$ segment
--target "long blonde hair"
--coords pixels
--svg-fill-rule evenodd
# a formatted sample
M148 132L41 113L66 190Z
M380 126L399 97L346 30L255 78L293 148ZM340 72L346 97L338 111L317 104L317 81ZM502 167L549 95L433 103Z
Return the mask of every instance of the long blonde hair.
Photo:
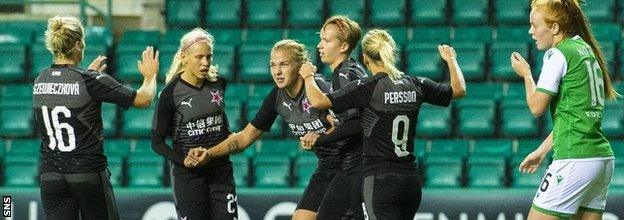
M604 88L605 96L609 99L614 99L620 95L615 90L612 85L608 70L606 67L603 54L601 50L598 42L592 33L587 19L580 7L578 0L532 0L531 5L532 10L537 10L544 13L544 19L545 23L551 26L555 23L559 24L559 29L565 37L568 37L578 35L591 47L602 71L604 82Z
M363 53L375 61L381 61L386 72L391 80L395 81L400 79L403 77L404 73L396 68L395 64L398 60L398 50L396 44L391 35L389 35L387 31L378 29L375 29L368 31L362 40L362 47Z
M76 50L76 42L80 42L84 43L84 29L79 19L71 16L60 16L58 15L48 19L48 26L45 32L45 47L53 54L54 58L75 58L78 52L83 52Z
M195 43L205 41L213 48L214 42L214 37L209 33L205 30L201 28L196 28L191 31L185 34L180 40L180 45L173 59L172 63L165 79L166 83L170 82L174 77L180 74L184 71L184 65L182 61L181 55L187 52L187 49ZM208 80L213 81L217 81L218 71L218 67L211 64L210 69L208 75Z

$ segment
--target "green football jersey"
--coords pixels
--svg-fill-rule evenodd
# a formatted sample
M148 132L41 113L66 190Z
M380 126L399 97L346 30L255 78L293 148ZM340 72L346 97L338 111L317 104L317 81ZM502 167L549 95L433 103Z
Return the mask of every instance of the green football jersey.
M544 56L544 63L537 86L537 91L543 92L553 96L550 105L553 122L553 141L554 159L576 159L614 156L609 143L602 133L602 116L605 99L603 75L598 62L590 46L579 37L574 37L565 39L553 48L549 49Z

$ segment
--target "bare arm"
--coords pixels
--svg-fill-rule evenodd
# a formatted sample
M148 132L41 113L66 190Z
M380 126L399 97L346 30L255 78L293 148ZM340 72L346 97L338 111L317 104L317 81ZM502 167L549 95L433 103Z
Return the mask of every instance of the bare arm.
M512 67L516 73L524 79L526 98L527 104L532 114L536 117L543 115L547 108L551 100L551 96L545 93L541 92L536 92L536 86L534 81L532 77L530 66L524 58L518 53L514 52L511 56L511 61Z
M525 173L532 173L536 172L538 168L541 164L546 156L552 148L553 144L553 136L552 131L541 144L538 148L525 157L525 158L521 163L519 167L519 171Z
M447 45L441 45L437 47L442 58L447 64L450 74L450 82L452 89L452 98L455 99L463 98L466 94L466 86L463 74L456 59L457 56L454 48Z
M317 68L310 62L306 62L308 63L303 64L300 69L299 73L304 80L306 95L311 105L315 108L321 110L325 110L331 108L332 104L327 95L323 93L316 83L314 78L314 74Z
M232 135L225 140L218 144L206 150L207 157L204 163L216 158L222 157L231 154L241 152L247 148L264 133L250 124L246 124L248 125L241 131L237 133Z
M137 61L137 66L139 70L143 76L143 82L140 88L137 90L135 98L133 102L133 106L141 108L149 107L155 95L156 91L156 79L158 74L159 66L159 53L157 50L155 53L153 47L148 47L142 54L142 60Z

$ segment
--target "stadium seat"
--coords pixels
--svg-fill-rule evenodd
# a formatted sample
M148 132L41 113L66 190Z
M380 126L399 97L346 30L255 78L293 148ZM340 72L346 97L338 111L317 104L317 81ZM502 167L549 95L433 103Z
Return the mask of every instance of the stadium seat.
M25 105L17 106L5 106L0 107L0 132L1 136L8 137L27 137L32 135L34 131L33 122L33 110L32 106Z
M218 74L226 79L230 82L234 81L235 77L234 73L235 65L235 47L231 45L221 44L216 44L213 53L216 56L213 56L213 64L218 66Z
M315 171L318 163L318 159L313 153L309 152L305 152L300 154L295 163L295 175L297 179L296 183L296 187L306 187L309 182L311 177Z
M117 108L115 104L109 103L102 103L101 114L102 115L103 131L105 136L108 137L116 136L117 130Z
M125 31L122 35L120 45L132 45L151 46L157 46L160 39L160 32L156 30L128 30L130 31Z
M281 25L282 17L282 0L248 0L247 5L249 10L247 16L248 14L247 24L251 27L277 27Z
M4 178L3 178L5 182L4 186L34 187L38 185L38 178L39 174L38 169L38 157L34 157L31 155L7 155L4 160Z
M309 50L313 48L314 46L314 49L320 40L319 32L320 30L316 28L292 28L294 29L289 29L287 32L287 38L289 39L293 39L306 45L307 49Z
M452 131L452 113L450 107L440 107L427 104L423 104L420 109L417 125L416 132L417 135L425 137L445 137L450 135Z
M242 10L241 12L242 3L241 5L242 0L212 0L206 2L206 22L209 27L223 26L234 27L238 27L241 23Z
M181 37L182 39L183 35L192 30L190 29L182 29L173 27L174 28L167 29L163 36L159 46L159 50L161 49L160 46L165 45L172 45L179 48ZM209 30L212 31L212 29Z
M624 140L611 140L609 141L613 151L616 158L622 158L620 157L624 156Z
M422 160L422 159L426 157L427 151L427 150L429 147L429 141L421 139L416 139L414 142L414 152L413 152L417 158Z
M107 159L108 163L107 167L110 173L110 175L109 179L112 186L115 187L121 186L123 182L123 170L124 172L123 163L123 158L121 157L108 157Z
M436 140L432 140L429 149L427 149L427 157L436 156L457 156L461 158L468 156L469 152L469 141L460 139L438 139Z
M493 100L477 99L464 99L456 105L458 108L459 123L458 128L458 134L462 136L471 137L490 137L494 136L496 127L495 122L495 104Z
M615 138L624 136L624 108L622 104L613 102L607 101L604 108L603 113L602 124L603 134L608 137Z
M524 26L500 26L495 29L495 36L494 41L501 43L522 43L526 44L533 41L531 37L528 33L528 27Z
M532 137L536 135L540 134L536 118L532 115L528 107L524 98L510 98L502 100L501 109L502 120L501 130L501 134L506 137Z
M254 44L272 45L283 38L284 34L282 29L276 28L256 28L252 29L247 29L246 32L247 33L246 38L246 44Z
M35 44L37 45L33 45L31 51L32 65L29 78L32 82L39 74L39 73L46 69L50 67L53 62L52 61L52 54L46 49L45 45L41 44Z
M0 159L3 159L6 153L7 149L7 141L4 139L0 137Z
M441 59L436 45L431 43L410 43L406 49L407 65L407 73L412 75L429 78L434 80L438 80L443 78L443 73L440 67L440 63Z
M136 60L140 60L142 51L146 49L144 45L129 45L122 45L118 46L115 53L116 57L115 61L116 67L115 78L123 82L140 82L143 78L142 74L138 71Z
M624 162L623 162L620 160L615 160L615 165L614 172L612 176L612 179L609 185L610 187L624 189Z
M510 169L512 172L512 187L517 188L530 188L534 189L539 186L546 171L548 166L546 162L544 162L539 167L536 172L531 174L529 173L521 173L518 169L520 164L525 157L514 157L512 160Z
M196 27L200 25L199 13L201 6L201 0L166 0L165 5L166 23L168 27ZM227 9L222 11L228 11Z
M297 154L299 147L299 143L298 139L266 139L260 140L255 142L257 154L255 155L262 156L278 155L283 156L293 157Z
M478 139L474 140L471 157L485 157L502 158L504 159L510 157L513 153L513 141L509 139Z
M242 34L241 29L216 28L208 30L210 34L212 34L215 40L215 44L227 44L235 46L238 46L242 41Z
M26 47L21 44L0 44L0 82L19 82L25 80L26 54Z
M529 21L529 16L530 6L528 1L506 0L496 0L494 7L496 20L499 25L503 24L508 25L508 24L519 25L528 25Z
M490 82L480 83L470 83L470 82L465 85L469 90L465 99L486 99L490 100L497 101L503 96L504 92L504 85L501 83L494 83Z
M400 51L399 52L403 49L400 48L403 48L408 42L408 35L409 35L408 31L409 31L407 28L403 27L394 27L386 29L390 35L391 35L398 47Z
M437 26L435 27L417 27L412 29L412 37L410 42L416 44L425 43L429 43L433 45L446 44L450 43L450 34L451 32L449 27L443 26Z
M506 164L505 159L501 157L483 156L471 156L468 161L467 167L468 171L468 185L471 187L504 187L506 180L505 172L506 168Z
M510 57L513 52L519 52L524 58L528 57L528 48L526 43L505 43L497 41L492 44L490 50L491 61L492 65L490 71L492 80L509 81L520 81L522 78L517 75L513 70L510 65Z
M484 43L488 43L492 41L493 29L488 26L468 26L466 27L456 27L453 32L453 36L452 40L454 44L459 43L467 44Z
M334 0L329 2L329 16L338 15L344 15L357 22L363 27L364 22L365 14L364 8L365 2L364 0Z
M407 12L406 7L406 0L370 0L370 9L369 24L376 26L400 26L405 24L405 20Z
M517 147L514 152L514 157L519 157L523 158L525 157L539 147L543 140L544 139L519 139L517 145Z
M242 114L243 108L241 102L237 101L229 101L226 97L225 111L228 121L229 130L233 132L241 131L243 128L242 122L243 122L242 118Z
M123 113L122 134L126 137L149 137L151 134L152 122L154 110L154 107L150 107L145 109L131 108Z
M541 70L543 62L543 58L545 51L540 51L535 48L532 48L531 52L532 58L532 65L530 62L532 69L532 74L534 79L536 79L535 82L538 82L539 76L541 74Z
M581 4L581 7L584 13L591 22L610 22L614 21L615 16L616 0L588 0Z
M127 158L130 154L130 150L132 146L132 142L130 140L126 139L107 139L105 140L104 141L104 150L105 154L109 157L116 157Z
M240 63L239 61L240 66L239 79L244 82L271 82L272 80L271 74L269 69L269 65L270 55L271 46L267 45L243 45L239 51Z
M278 156L256 156L253 160L253 165L255 169L255 187L266 188L270 188L289 187L290 183L290 157Z
M621 34L622 28L619 23L604 22L602 23L591 23L591 27L592 31L593 32L596 39L600 42L610 42L614 43L620 41L622 37Z
M79 67L86 69L88 69L88 67L92 61L100 55L109 57L108 56L108 48L106 45L102 44L94 44L90 45L86 45L88 46L85 48L83 61L80 63ZM129 62L127 61L132 61L138 59L139 56L140 58L141 51L139 51L134 59L130 60L126 60L126 63L129 63L134 64L134 68L136 69L136 62ZM108 66L106 70L103 72L112 73L111 68L112 62L110 62L110 58L106 62ZM115 58L118 59L120 58Z
M232 162L233 172L234 176L234 180L236 184L237 187L244 187L249 186L249 178L250 164L249 159L246 155L240 154L235 154L237 155L232 155L231 154L230 159Z
M164 44L166 45L161 44L158 49L159 51L159 67L160 69L157 80L160 82L164 82L168 73L170 69L174 58L179 46L172 44ZM141 76L136 75L134 76L122 76L121 80L122 79L127 78L131 78L131 82L132 81L142 81ZM218 58L220 56L213 56L213 61ZM138 78L139 79L132 79L132 78ZM214 52L213 50L213 54L217 54Z
M322 25L322 16L318 16L324 14L324 9L323 0L291 0L286 2L288 9L288 25L292 27L314 26L318 26Z
M146 156L136 155L130 157L128 163L128 187L162 187L164 178L164 160L160 157Z
M229 83L227 86L225 93L226 106L230 103L234 102L238 102L240 103L245 102L248 100L249 94L249 85L241 83Z
M474 43L459 43L454 45L453 45L458 55L457 59L463 73L464 77L466 81L480 81L485 79L486 75L485 73L486 69L486 50L484 44Z
M447 9L446 0L411 0L411 21L412 25L443 25L447 23Z
M462 158L458 156L441 156L443 155L437 156L431 155L426 158L426 180L424 185L428 187L461 187L462 183L462 167L463 165Z
M11 44L24 45L31 44L33 40L32 37L32 29L27 27L21 27L17 26L19 27L3 27L0 31L0 44Z
M457 25L470 25L487 24L488 18L488 0L462 1L464 0L450 0L454 10L453 17L453 23Z
M32 108L32 96L33 84L24 84L18 83L16 84L8 84L0 85L0 110L2 106L3 107L28 107Z
M99 26L86 26L84 32L85 30L85 39L86 43L88 46L87 47L94 45L103 46L107 48L113 45L112 44L113 37L110 31L107 27Z
M30 156L39 155L39 153L41 146L41 140L39 139L13 139L9 141L7 152L7 156L11 155L14 156Z

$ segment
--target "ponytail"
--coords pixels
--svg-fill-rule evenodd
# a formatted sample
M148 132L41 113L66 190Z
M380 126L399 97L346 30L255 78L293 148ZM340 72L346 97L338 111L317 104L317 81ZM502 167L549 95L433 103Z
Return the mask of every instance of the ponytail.
M384 68L390 79L394 81L398 80L402 78L404 74L403 72L397 69L395 65L398 59L398 52L396 44L392 37L384 30L374 29L367 32L362 41L362 48L364 53L373 60L382 62Z

